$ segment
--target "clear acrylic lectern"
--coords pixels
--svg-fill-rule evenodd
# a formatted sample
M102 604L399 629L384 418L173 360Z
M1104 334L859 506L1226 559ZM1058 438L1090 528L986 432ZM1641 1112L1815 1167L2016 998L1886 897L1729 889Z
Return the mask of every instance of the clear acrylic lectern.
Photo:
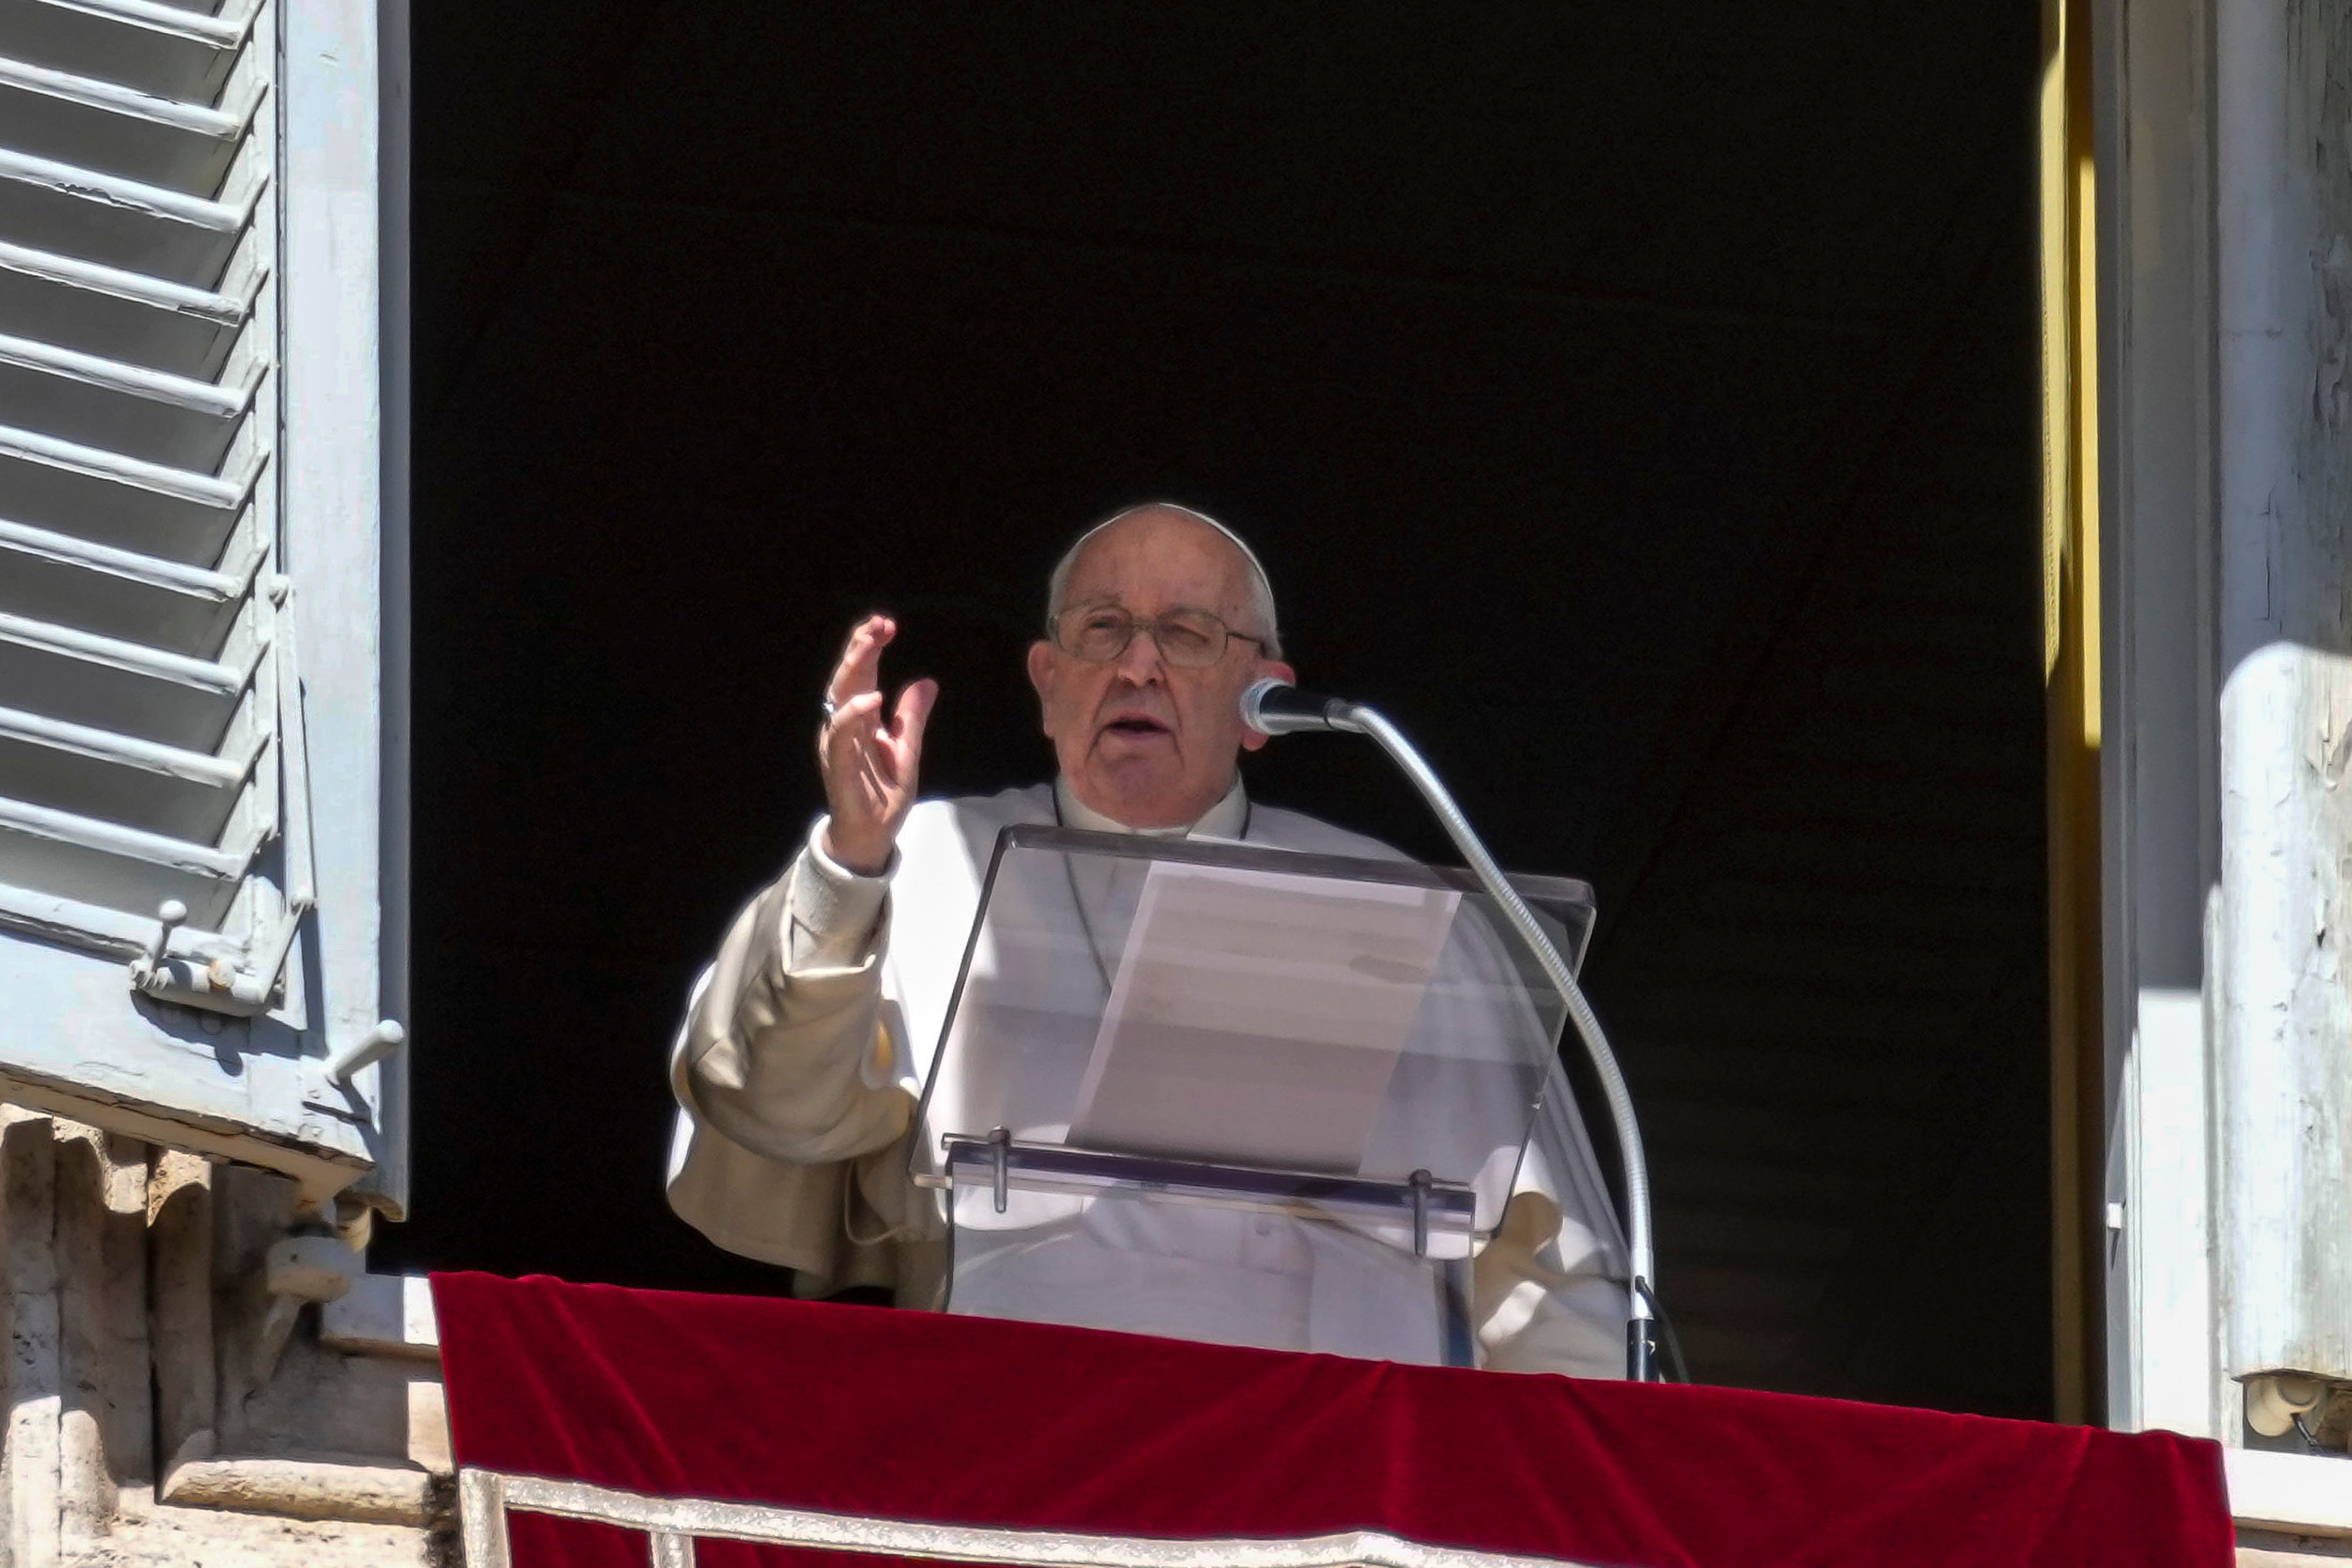
M942 1193L950 1226L948 1310L1422 1363L1469 1364L1468 1259L1502 1215L1559 1040L1566 1009L1466 872L1405 862L1337 858L1244 845L1019 826L1000 836L922 1104L912 1159L914 1181ZM1573 964L1592 925L1591 891L1580 881L1513 879Z

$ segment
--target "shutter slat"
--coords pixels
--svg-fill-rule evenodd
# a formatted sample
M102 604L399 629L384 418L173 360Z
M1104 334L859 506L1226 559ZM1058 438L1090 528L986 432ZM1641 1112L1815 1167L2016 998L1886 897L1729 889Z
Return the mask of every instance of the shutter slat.
M0 364L41 374L58 381L76 381L97 390L177 408L217 421L240 417L248 401L249 388L237 388L151 369L0 331Z
M0 146L200 196L218 192L255 106L249 94L237 111L177 101L105 82L0 56Z
M228 5L172 4L164 0L9 0L27 10L85 16L94 20L209 38L218 47L232 50L241 46L257 6L250 0L231 0Z
M0 425L0 515L78 534L99 543L193 564L216 563L264 462L267 433L255 439L248 415L217 475L189 471Z
M250 214L250 202L206 198L69 163L0 148L0 233L57 235L63 249L102 264L198 286L219 279Z
M261 281L257 272L246 279L246 295L194 288L0 239L0 323L38 323L39 335L54 344L179 374L200 377L216 372L232 340L251 314L251 291Z
M257 742L243 749L242 758L189 751L0 706L0 742L45 748L94 761L109 763L216 789L231 788L241 783L258 749Z
M0 56L0 90L16 90L37 94L49 102L53 114L27 130L29 140L58 139L70 142L77 128L89 134L89 127L55 118L56 105L67 105L139 119L215 140L227 141L244 133L252 104L236 112L204 104L186 103L107 81Z
M251 480L223 478L140 459L104 448L60 439L26 428L0 425L0 457L54 468L218 512L232 510L241 505Z
M245 0L233 0L227 15L209 16L146 0L0 0L0 53L50 68L112 82L166 98L193 102L212 102L234 67L256 6Z
M201 381L0 333L0 423L20 426L37 421L46 432L85 445L100 441L117 454L197 473L209 473L225 456L249 400L251 387Z
M249 850L240 853L238 847L194 843L60 810L0 797L0 828L45 839L69 849L88 849L204 879L207 889L215 881L241 877L249 866ZM131 897L134 904L146 896L143 889Z
M51 623L165 651L200 658L220 648L245 595L250 590L264 554L254 510L248 509L215 569L194 567L0 520L0 613Z
M250 584L252 566L258 559L257 550L240 572L196 568L0 519L0 551L10 551L198 598L209 603L225 603L241 595Z
M0 646L19 646L34 652L120 672L144 680L168 684L211 696L233 696L242 689L252 672L251 656L240 663L189 658L123 639L108 637L54 623L0 613Z
M179 839L216 843L233 817L268 735L254 701L247 700L215 752L192 751L0 707L0 794L24 804L48 806Z

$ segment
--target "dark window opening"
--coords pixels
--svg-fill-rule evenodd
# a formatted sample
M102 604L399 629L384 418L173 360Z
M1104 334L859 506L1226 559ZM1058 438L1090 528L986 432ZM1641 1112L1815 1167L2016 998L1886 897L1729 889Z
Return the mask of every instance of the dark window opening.
M779 1290L780 1274L714 1250L663 1205L664 1056L691 979L739 900L782 867L819 805L811 750L821 679L850 619L879 605L908 627L894 673L942 679L925 785L936 794L1037 781L1051 768L1018 668L1053 557L1080 524L1122 502L1167 496L1220 515L1259 547L1305 678L1376 700L1424 744L1507 865L1594 879L1603 923L1586 973L1643 1107L1660 1200L1661 1285L1702 1379L2031 1416L2050 1411L2046 1014L2031 132L2037 14L2031 5L1364 8L638 7L530 1L415 16L415 1218L378 1241L377 1268L486 1268L681 1288ZM1253 791L1436 857L1444 843L1370 752L1302 740L1252 761Z

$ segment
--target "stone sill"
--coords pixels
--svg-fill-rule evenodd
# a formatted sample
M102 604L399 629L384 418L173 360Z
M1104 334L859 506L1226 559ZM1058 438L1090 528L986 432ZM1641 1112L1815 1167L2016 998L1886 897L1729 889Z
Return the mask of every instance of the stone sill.
M313 1455L262 1458L182 1459L167 1474L158 1500L170 1507L224 1510L319 1521L388 1524L425 1530L448 1520L454 1500L451 1480L417 1468L386 1465L368 1456Z

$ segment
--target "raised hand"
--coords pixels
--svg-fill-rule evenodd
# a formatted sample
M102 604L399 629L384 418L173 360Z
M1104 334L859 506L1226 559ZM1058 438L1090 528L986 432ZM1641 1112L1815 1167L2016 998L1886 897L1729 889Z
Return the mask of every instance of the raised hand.
M939 690L936 681L920 679L905 687L887 721L878 680L880 658L898 629L891 618L876 614L854 627L826 690L830 711L819 732L818 752L830 815L823 848L839 866L860 875L877 875L887 868L898 830L916 798L923 731Z

